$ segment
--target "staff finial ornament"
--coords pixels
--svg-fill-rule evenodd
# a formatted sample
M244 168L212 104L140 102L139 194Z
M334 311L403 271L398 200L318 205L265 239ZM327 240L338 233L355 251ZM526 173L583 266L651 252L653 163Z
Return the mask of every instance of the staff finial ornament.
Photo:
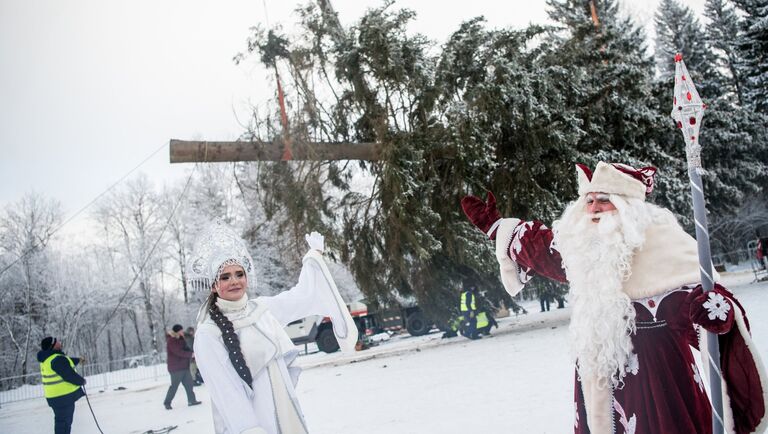
M699 95L686 67L681 54L677 53L675 57L675 81L673 105L671 116L676 122L677 126L683 134L688 158L689 170L695 170L701 175L703 171L701 160L701 146L699 140L699 132L703 115L706 107Z

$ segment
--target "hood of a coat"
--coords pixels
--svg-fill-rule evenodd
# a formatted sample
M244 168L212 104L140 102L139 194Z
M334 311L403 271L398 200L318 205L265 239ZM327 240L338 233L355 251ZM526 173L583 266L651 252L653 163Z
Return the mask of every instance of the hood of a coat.
M47 359L49 357L54 354L60 354L64 355L63 351L57 350L42 350L37 353L37 359L39 363L41 363Z

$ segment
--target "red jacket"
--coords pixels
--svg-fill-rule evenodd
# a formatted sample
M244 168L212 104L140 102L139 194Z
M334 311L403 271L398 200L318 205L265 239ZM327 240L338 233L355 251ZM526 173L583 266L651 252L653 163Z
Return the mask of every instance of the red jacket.
M172 331L169 331L166 336L167 352L167 367L169 372L174 372L188 370L190 365L190 360L194 354L186 345L183 337L177 333Z

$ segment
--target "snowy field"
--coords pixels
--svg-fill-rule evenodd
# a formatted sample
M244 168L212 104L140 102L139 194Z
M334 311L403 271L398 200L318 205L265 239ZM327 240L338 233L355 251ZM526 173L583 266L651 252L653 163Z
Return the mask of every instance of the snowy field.
M373 348L351 355L315 353L300 357L299 362L305 369L297 388L310 430L314 434L340 434L353 433L382 434L548 433L559 434L571 431L573 422L573 367L569 360L567 327L569 308L540 313L536 303L527 305L532 313L501 319L492 337L473 342L462 338L440 339L440 332L420 337L398 337ZM194 389L203 405L187 408L183 391L177 392L173 411L164 410L162 403L168 385L167 380L129 384L121 391L91 392L91 404L105 434L139 434L177 424L173 434L213 433L208 394L205 385ZM768 360L768 322L763 319L768 313L768 282L750 284L752 273L731 273L722 280L743 303L750 317L754 339L764 360ZM6 404L0 411L0 433L53 433L53 415L43 399ZM85 399L77 403L72 433L98 433Z

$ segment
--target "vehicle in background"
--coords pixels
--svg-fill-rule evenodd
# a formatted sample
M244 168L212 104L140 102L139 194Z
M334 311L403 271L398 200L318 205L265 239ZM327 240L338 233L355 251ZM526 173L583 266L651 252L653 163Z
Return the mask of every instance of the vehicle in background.
M404 329L413 336L425 335L434 327L434 323L426 318L418 306L402 307L384 310L379 312L370 311L363 302L352 302L347 306L356 325L360 336L371 336L383 332L398 332ZM285 329L289 336L296 345L302 345L315 342L319 350L329 353L337 351L339 347L332 329L331 319L317 316L311 316L288 324Z

